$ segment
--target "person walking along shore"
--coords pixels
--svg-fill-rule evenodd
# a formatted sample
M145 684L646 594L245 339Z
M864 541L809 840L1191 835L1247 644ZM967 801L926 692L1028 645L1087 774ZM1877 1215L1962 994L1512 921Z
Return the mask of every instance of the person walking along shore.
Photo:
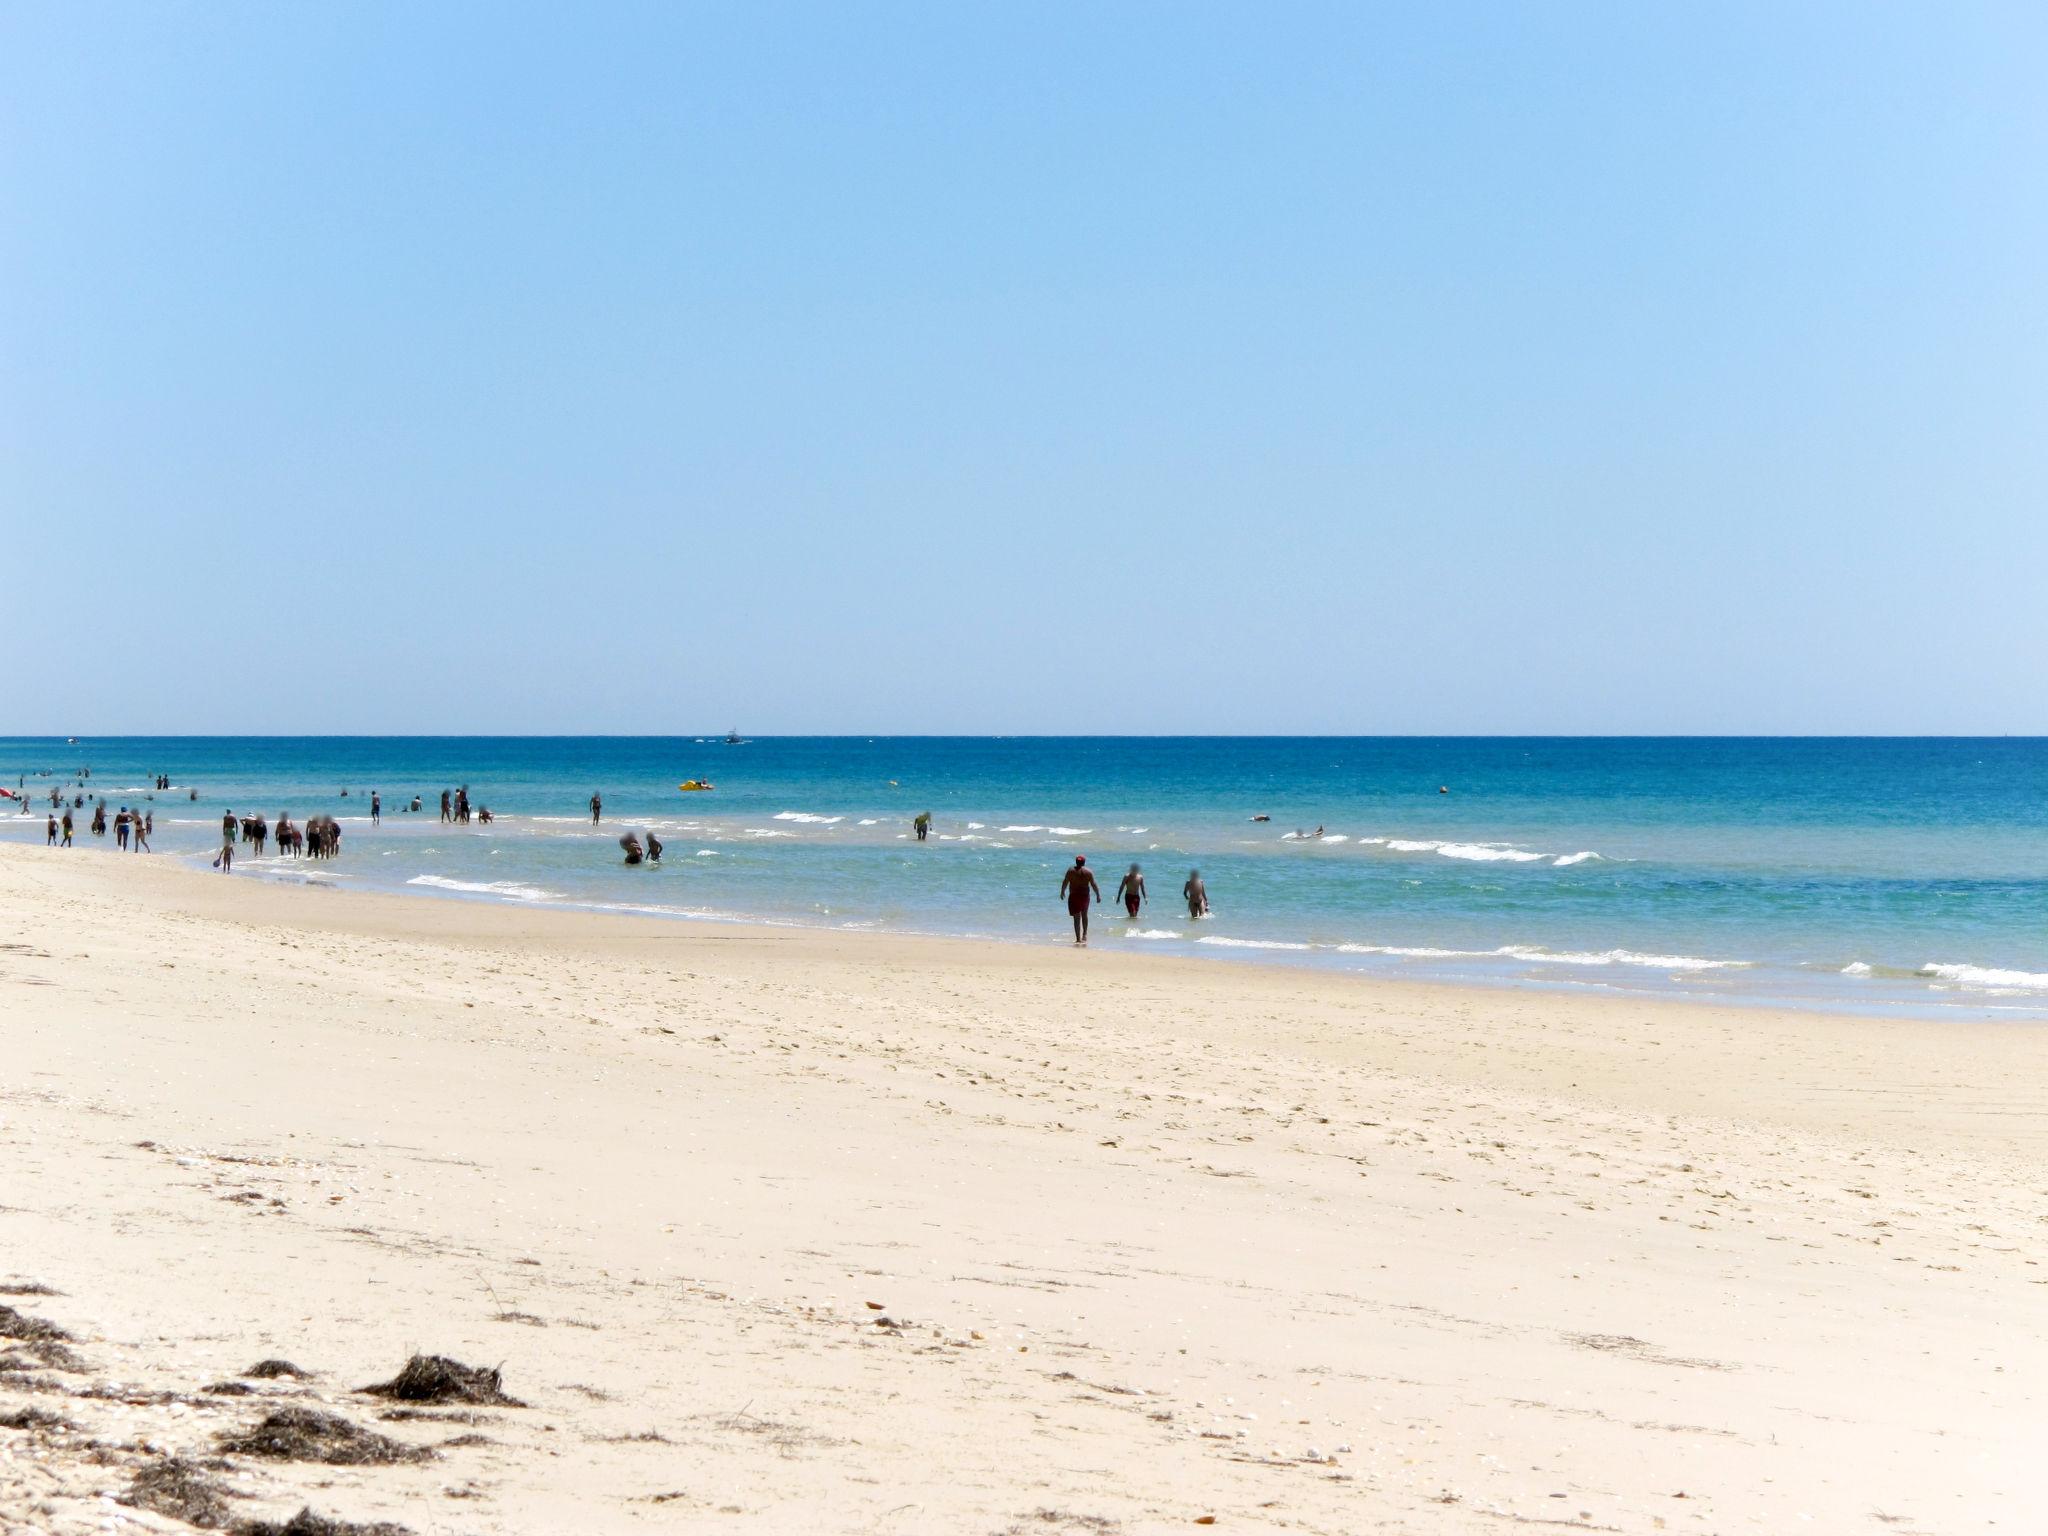
M1088 941L1089 913L1091 903L1103 897L1094 873L1086 867L1085 855L1077 855L1074 864L1063 875L1059 892L1066 901L1074 932L1074 944L1084 947Z

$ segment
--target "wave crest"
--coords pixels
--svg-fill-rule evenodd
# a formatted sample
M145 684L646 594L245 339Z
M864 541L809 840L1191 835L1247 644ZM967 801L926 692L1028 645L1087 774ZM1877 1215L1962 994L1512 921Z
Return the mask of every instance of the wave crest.
M498 881L484 882L466 881L435 875L419 875L407 880L407 884L474 894L487 895L515 900L534 901L564 900L560 894L543 888L513 881Z

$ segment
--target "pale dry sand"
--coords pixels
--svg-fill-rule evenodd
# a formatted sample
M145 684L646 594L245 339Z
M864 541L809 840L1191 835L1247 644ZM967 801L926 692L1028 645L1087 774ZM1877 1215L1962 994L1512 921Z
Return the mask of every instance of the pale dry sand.
M1416 987L1255 968L1041 948L686 925L279 887L88 852L0 848L0 1277L59 1291L0 1299L73 1334L69 1371L1 1343L0 1417L36 1407L78 1427L0 1429L0 1530L191 1529L111 1503L155 1448L197 1457L283 1400L312 1402L421 1446L479 1434L419 1465L340 1467L229 1458L234 1517L279 1519L300 1507L429 1532L785 1531L998 1533L1248 1531L2023 1532L2046 1530L2048 1031ZM388 1376L416 1349L496 1365L528 1407L396 1422L354 1388ZM228 1398L201 1390L270 1355L318 1373Z

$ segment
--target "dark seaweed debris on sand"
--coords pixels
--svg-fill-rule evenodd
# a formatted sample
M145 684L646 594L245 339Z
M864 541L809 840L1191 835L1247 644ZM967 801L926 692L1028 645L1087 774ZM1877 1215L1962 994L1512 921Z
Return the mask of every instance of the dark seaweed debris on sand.
M0 1428L19 1430L71 1430L77 1427L61 1416L38 1408L28 1407L0 1414Z
M319 1515L306 1506L284 1523L248 1521L235 1527L234 1536L414 1536L409 1528L395 1523L383 1522L367 1524L346 1522Z
M332 1465L383 1465L429 1459L433 1453L367 1430L339 1416L314 1409L295 1405L278 1409L242 1434L224 1434L219 1441L224 1451L276 1459L316 1462Z
M491 1406L524 1407L528 1405L503 1393L501 1373L498 1369L473 1368L447 1357L414 1355L392 1381L361 1388L362 1393L401 1401L432 1403L459 1402Z
M193 1463L176 1457L164 1457L146 1464L134 1474L129 1489L118 1499L123 1505L179 1520L202 1529L216 1530L227 1528L232 1513L227 1501L232 1492Z
M286 1360L274 1358L269 1358L259 1362L241 1374L246 1378L257 1379L269 1379L281 1377L290 1377L298 1379L310 1379L311 1373Z
M60 1327L43 1319L22 1313L10 1305L0 1304L0 1337L31 1343L70 1341L73 1336Z
M64 1329L44 1319L20 1312L12 1306L0 1304L0 1340L15 1341L19 1347L0 1354L0 1372L22 1372L43 1368L78 1371L87 1369L87 1362L65 1345L73 1336Z

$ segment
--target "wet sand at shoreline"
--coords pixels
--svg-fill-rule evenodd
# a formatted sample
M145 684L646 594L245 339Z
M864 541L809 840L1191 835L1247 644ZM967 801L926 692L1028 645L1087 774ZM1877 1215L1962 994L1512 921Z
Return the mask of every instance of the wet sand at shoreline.
M427 1531L819 1530L997 1532L1220 1530L1485 1531L1522 1523L1623 1531L2023 1529L2048 1506L2033 1477L2048 1349L2048 1033L2033 1025L1860 1018L1420 985L1095 951L960 941L717 926L292 888L79 852L0 847L0 897L14 920L0 950L0 1277L61 1292L0 1299L70 1333L68 1369L29 1356L0 1371L0 1417L37 1408L77 1426L0 1429L0 1530L98 1531L134 1475L167 1451L196 1459L278 1406L315 1405L437 1455L364 1467L229 1457L232 1517L282 1519L298 1508ZM404 1418L352 1389L390 1377L416 1350L495 1367L523 1406ZM270 1355L318 1373L203 1391ZM192 1527L120 1507L138 1530Z

